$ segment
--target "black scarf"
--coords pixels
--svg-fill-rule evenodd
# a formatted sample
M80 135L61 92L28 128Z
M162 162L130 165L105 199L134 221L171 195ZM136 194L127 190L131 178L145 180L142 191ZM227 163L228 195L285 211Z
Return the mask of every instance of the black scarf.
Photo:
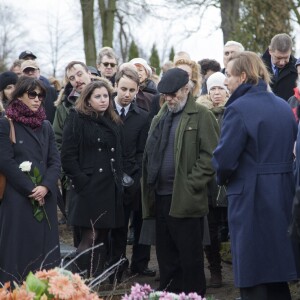
M153 131L151 135L149 136L147 144L146 153L148 158L147 167L148 175L147 179L147 183L151 185L155 185L159 172L162 163L163 155L169 139L170 129L171 129L174 113L167 111Z

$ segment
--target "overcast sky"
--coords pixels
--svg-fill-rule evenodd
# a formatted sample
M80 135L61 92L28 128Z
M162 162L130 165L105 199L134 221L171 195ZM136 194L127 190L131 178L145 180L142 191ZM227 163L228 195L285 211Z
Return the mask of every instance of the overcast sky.
M19 21L23 29L29 33L22 41L19 52L15 54L16 58L22 50L30 50L38 56L39 62L44 70L44 73L48 73L51 68L50 56L47 50L49 47L49 41L48 24L54 24L57 19L56 16L59 16L60 26L63 30L63 36L72 36L62 55L59 66L60 71L71 60L80 60L84 61L84 55L81 24L80 4L79 0L0 0L0 2L13 7L20 12ZM187 51L195 61L205 58L217 59L222 65L223 39L221 29L218 29L220 22L220 13L218 9L214 8L210 8L204 16L200 30L187 39L176 38L174 33L179 28L200 22L197 16L187 19L177 20L171 28L165 25L162 20L152 19L148 20L143 24L139 24L136 34L143 49L148 56L143 58L148 59L152 45L155 42L158 48L169 39L169 32L173 32L173 38L175 51ZM297 57L299 53L298 47L295 48ZM163 51L159 49L161 57Z

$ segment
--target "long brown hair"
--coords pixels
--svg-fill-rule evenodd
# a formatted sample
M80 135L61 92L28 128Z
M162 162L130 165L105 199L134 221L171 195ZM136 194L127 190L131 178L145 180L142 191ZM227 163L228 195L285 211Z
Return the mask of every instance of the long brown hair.
M88 101L89 101L91 96L95 89L104 87L108 91L109 97L109 105L107 109L104 113L104 115L107 115L110 119L116 123L121 123L120 117L119 116L114 110L113 102L112 98L113 88L111 84L107 79L103 78L99 78L98 80L93 81L86 86L77 100L75 104L75 108L80 112L87 115L92 116L99 117L100 114L94 108L90 106Z

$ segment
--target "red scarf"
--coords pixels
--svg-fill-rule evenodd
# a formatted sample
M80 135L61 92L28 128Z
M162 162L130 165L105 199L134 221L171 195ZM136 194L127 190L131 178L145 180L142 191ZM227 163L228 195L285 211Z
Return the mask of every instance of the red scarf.
M8 108L6 110L6 115L13 120L17 122L19 122L34 129L41 127L42 123L46 118L45 110L42 106L42 104L36 112L35 112L31 110L28 106L24 104L21 100L17 99L17 100L12 101Z

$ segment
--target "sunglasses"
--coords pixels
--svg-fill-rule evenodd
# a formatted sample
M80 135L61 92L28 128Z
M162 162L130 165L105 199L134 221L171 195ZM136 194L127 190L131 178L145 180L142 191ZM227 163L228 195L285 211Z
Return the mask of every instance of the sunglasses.
M114 63L104 62L106 63L101 63L106 67L111 66L113 68L118 64Z
M25 69L22 71L26 74L28 74L32 72L36 72L38 70L34 68L29 68L31 67Z
M45 95L41 93L38 93L34 91L27 91L28 98L31 99L35 99L37 96L39 100L42 101L44 100Z

